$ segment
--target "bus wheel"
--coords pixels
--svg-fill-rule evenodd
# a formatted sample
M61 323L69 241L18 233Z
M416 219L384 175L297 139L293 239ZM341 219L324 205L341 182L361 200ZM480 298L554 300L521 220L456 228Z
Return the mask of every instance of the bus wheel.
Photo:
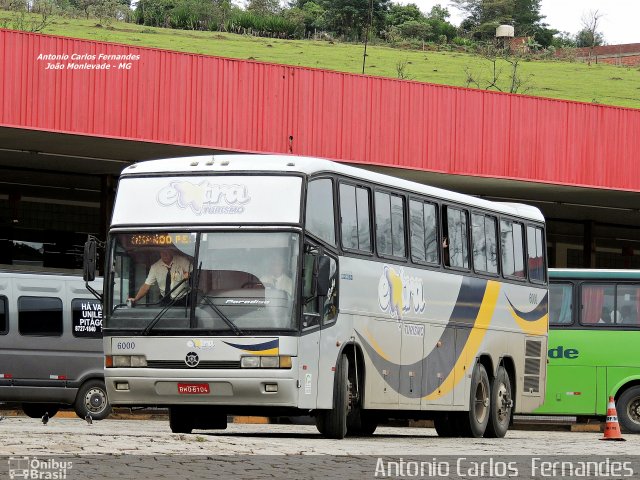
M468 414L463 413L460 417L459 422L460 435L466 437L481 438L485 432L489 420L490 400L490 386L488 376L484 366L480 363L476 363L473 372L471 380L469 411Z
M631 433L640 433L640 386L634 386L624 391L617 401L616 409L621 427L625 431Z
M339 360L336 368L334 380L334 385L333 408L330 410L324 410L319 413L322 429L318 429L325 437L336 439L341 439L345 437L347 433L347 418L349 413L350 403L350 393L351 385L348 374L349 370L349 360L346 355L342 355Z
M26 415L31 418L41 418L47 413L50 418L56 415L60 408L60 405L56 404L34 403L22 403L22 409L25 414Z
M502 438L505 436L509 426L513 404L511 384L507 371L503 366L499 366L495 377L491 383L491 387L489 419L485 433L485 437L494 438Z
M348 435L351 436L369 436L373 435L379 424L379 417L374 413L368 410L364 410L359 407L355 409L352 406L352 410L349 416L347 425Z
M458 422L458 418L455 417L460 412L444 412L437 415L434 419L434 427L438 436L446 438L455 437L459 436Z
M93 420L101 420L107 417L111 411L111 407L108 402L105 384L100 380L91 380L84 383L78 391L74 405L74 409L77 416L83 419L90 415Z
M183 407L169 407L169 423L172 433L176 433L189 434L192 432L193 428L192 420L187 409Z

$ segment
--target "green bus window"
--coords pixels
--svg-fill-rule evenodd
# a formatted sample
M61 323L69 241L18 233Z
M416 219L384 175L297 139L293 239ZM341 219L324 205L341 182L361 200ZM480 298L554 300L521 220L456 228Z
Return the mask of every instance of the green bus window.
M638 305L640 301L640 285L636 285L618 284L616 291L616 310L618 313L615 320L615 324L629 325L638 326Z
M551 284L549 291L550 300L549 303L550 307L549 314L549 323L552 325L571 325L573 322L572 316L573 306L573 286L570 284Z
M333 181L330 179L317 179L309 182L307 194L306 215L306 227L309 232L319 238L331 245L335 245L334 209L333 188Z
M608 326L612 324L615 316L615 285L583 284L581 296L581 313L580 324L590 326Z

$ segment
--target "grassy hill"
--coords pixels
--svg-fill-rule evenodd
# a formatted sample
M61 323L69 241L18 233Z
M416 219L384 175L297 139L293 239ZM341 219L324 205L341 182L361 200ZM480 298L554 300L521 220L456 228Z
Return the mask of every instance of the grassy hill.
M43 33L211 55L319 68L356 73L362 73L363 46L322 41L280 40L214 32L184 31L145 27L116 21L109 26L100 26L95 19L83 20L54 17ZM614 66L552 61L523 61L518 69L528 88L525 93L531 95L640 108L640 69ZM489 62L481 57L462 53L406 50L369 45L367 52L366 74L394 78L399 78L398 67L404 65L402 75L412 80L465 87L469 71L477 79L490 80ZM15 29L13 14L0 10L0 25ZM500 87L507 90L509 65L503 63Z

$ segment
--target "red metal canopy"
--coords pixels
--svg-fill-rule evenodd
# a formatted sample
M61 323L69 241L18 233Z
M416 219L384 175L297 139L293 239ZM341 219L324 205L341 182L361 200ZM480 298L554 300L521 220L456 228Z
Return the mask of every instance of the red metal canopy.
M251 152L292 153L353 162L448 173L635 191L640 191L640 177L635 170L640 160L640 110L507 94L303 68L182 53L5 30L0 30L0 126ZM109 63L110 70L69 69L69 65L100 65ZM101 59L99 54L140 56L123 60ZM68 59L54 61L40 55L68 55ZM74 59L73 55L96 55L95 60ZM48 63L65 65L63 70L46 69Z

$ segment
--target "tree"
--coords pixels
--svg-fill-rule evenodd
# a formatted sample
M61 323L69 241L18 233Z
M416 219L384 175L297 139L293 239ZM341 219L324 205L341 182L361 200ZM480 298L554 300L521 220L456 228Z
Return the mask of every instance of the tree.
M389 0L319 0L319 4L326 10L325 19L328 28L338 34L353 39L357 39L362 38L371 16L372 27L372 31L382 31L385 23L385 16L389 6Z
M601 32L598 31L603 14L597 10L591 10L583 15L581 21L583 29L576 35L576 42L579 47L589 47L592 51L595 46L603 45L604 41L604 38Z
M429 18L436 19L443 22L447 22L450 17L450 13L447 8L443 7L439 4L436 4L431 10L428 15Z
M392 3L386 15L386 23L388 27L393 26L398 26L410 21L424 21L425 17L416 4L411 4L403 5Z
M249 0L246 10L260 15L277 15L280 13L281 9L279 0Z

